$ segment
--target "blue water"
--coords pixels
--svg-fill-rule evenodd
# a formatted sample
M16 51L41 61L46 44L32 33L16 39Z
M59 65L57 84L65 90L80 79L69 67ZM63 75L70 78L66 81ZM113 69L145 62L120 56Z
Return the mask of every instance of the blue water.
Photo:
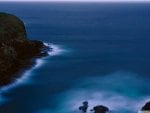
M150 88L149 84L150 78L150 33L150 4L132 4L134 3L127 4L115 3L117 4L95 3L4 3L0 2L0 11L14 14L21 18L24 21L27 31L29 39L36 39L47 43L51 43L55 49L49 56L38 60L36 66L31 69L26 71L21 78L17 78L15 83L0 89L0 113L79 113L78 108L84 100L88 100L91 109L94 105L102 104L108 106L112 113L136 113L147 100L148 102L150 95Z

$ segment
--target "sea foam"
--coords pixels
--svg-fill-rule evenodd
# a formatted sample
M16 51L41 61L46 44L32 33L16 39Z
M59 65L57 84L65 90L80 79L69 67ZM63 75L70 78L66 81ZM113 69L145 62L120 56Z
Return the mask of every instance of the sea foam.
M32 83L32 76L34 76L33 70L37 69L43 65L44 65L45 61L46 63L45 58L53 56L62 54L62 52L66 51L59 46L54 44L48 43L44 43L44 45L48 46L53 49L52 50L48 51L48 55L50 55L42 58L39 58L35 59L35 65L31 68L30 69L25 71L21 76L22 77L17 78L13 78L15 79L14 82L6 86L1 87L0 90L0 103L2 103L4 99L1 95L2 95L3 92L7 92L7 91L17 87L24 84L28 84Z
M48 48L52 48L52 50L50 51L48 51L48 53L50 56L54 56L59 55L65 52L65 49L62 49L64 48L59 45L57 45L50 43L44 43L44 45L50 47Z
M147 88L147 83L150 83L144 79L146 78L141 78L137 75L135 73L125 72L116 72L108 75L95 76L84 78L80 81L77 81L77 82L74 87L70 88L70 90L63 93L58 97L59 102L62 102L55 112L63 112L67 113L72 112L70 113L75 113L79 112L78 107L83 104L82 103L83 101L87 101L89 102L89 106L88 113L90 113L90 109L97 105L104 105L110 108L111 113L138 113L138 112L144 104L149 98L149 97L150 96L146 95L143 96L140 92L142 88L145 88L145 90L149 90ZM147 82L141 87L139 87L140 83L143 83L143 81Z

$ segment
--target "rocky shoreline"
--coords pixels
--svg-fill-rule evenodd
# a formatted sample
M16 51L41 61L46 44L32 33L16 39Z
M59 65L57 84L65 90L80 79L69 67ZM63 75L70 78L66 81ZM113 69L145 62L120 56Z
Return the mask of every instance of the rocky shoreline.
M43 42L35 40L29 40L27 37L27 35L25 27L23 22L17 17L13 15L5 13L0 13L0 86L8 85L9 84L13 82L16 77L17 74L21 69L29 67L34 64L33 59L38 57L42 57L48 55L47 52L50 48L45 46L43 43Z
M13 15L5 13L0 13L0 87L3 86L7 85L13 82L16 77L17 73L19 73L20 70L24 69L29 68L35 64L34 59L41 57L47 56L49 54L46 52L52 49L48 47L43 44L43 42L35 40L29 40L27 37L27 35L25 27L23 22L17 17ZM105 113L109 111L109 108L105 106L101 105L97 105L99 106L95 106L91 111L92 111L95 113ZM84 113L88 112L87 111L88 105L88 103L89 102L85 101L82 106L78 107L80 108L78 109ZM150 111L150 102L147 102L141 109L141 111Z
M141 111L149 111L150 113L150 101L146 102L145 104L141 109Z
M90 110L91 112L96 113L108 113L110 111L108 107L104 105L97 105L93 107L94 108ZM138 113L150 113L150 101L149 101L145 103L139 111L136 112ZM89 106L88 101L84 101L84 103L83 101L81 106L79 106L79 111L80 109L81 113L87 113L88 112L88 108Z

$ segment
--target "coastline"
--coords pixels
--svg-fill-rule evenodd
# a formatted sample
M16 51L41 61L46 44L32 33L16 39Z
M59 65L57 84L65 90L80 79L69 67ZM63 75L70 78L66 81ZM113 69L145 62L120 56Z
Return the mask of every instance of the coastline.
M41 49L41 54L36 56L34 56L30 59L29 60L27 64L20 67L18 69L16 72L16 73L13 74L13 78L10 77L11 80L12 78L11 82L10 82L5 85L1 85L0 88L0 93L2 90L6 90L12 87L17 85L20 81L20 79L24 79L24 75L30 71L31 70L35 68L39 67L40 64L41 66L40 61L43 60L41 59L50 55L47 53L52 51L52 48L51 47L44 44L44 42L42 42L44 46L45 47Z
M17 16L3 12L0 12L0 52L1 50L0 59L0 88L13 82L18 75L23 71L21 70L27 69L31 67L35 64L35 60L34 59L43 57L48 55L47 51L51 50L51 48L47 46L46 47L42 41L34 40L30 40L27 35L26 29L23 21L18 18Z
M45 63L44 60L46 57L58 55L65 51L65 50L60 47L57 45L51 43L47 43L43 42L44 47L45 46L49 48L46 51L44 50L40 52L47 52L47 55L41 56L37 56L32 58L30 62L31 63L26 66L27 67L22 67L15 75L15 76L14 80L10 83L6 85L2 86L0 86L0 95L3 92L8 91L8 90L18 86L18 85L22 84L26 84L27 81L29 84L29 80L27 80L31 77L29 76L32 76L31 72L35 69L39 68L41 66Z

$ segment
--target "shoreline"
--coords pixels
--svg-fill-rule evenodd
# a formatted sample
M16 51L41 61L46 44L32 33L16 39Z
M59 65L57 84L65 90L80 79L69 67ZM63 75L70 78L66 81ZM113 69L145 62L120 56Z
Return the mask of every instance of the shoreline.
M0 94L5 91L7 91L12 88L16 87L20 84L26 84L26 80L31 76L33 75L30 74L33 70L38 68L44 64L44 60L46 57L58 55L65 51L65 50L60 47L59 46L52 43L47 43L43 42L43 45L47 47L49 49L41 51L42 52L46 52L47 54L48 55L40 56L36 56L32 58L31 59L30 64L29 64L25 67L23 67L20 69L19 70L14 76L14 78L11 83L9 83L6 85L0 86Z
M22 66L23 67L18 68L18 71L12 75L14 76L9 78L12 80L10 81L12 82L10 82L5 85L1 85L0 88L0 94L1 92L1 91L10 89L11 88L19 84L20 82L19 83L20 79L26 78L24 77L26 73L27 73L33 69L39 67L38 65L40 65L39 60L43 60L41 59L44 58L48 56L49 56L48 52L52 52L53 51L53 47L52 49L51 47L44 44L44 42L42 42L44 46L45 47L41 49L41 54L36 56L32 56L34 57L28 60L30 61L26 62L28 63Z
M40 58L35 59L35 58L31 60L34 60L34 64L29 64L29 66L25 68L20 69L19 72L14 76L16 76L12 82L6 85L0 87L0 94L3 92L15 87L16 87L20 84L21 84L25 83L25 79L28 79L29 77L30 75L31 77L30 72L38 67L36 66L39 65L37 61L39 60L43 60L41 59L44 57Z
M41 57L36 57L32 59L32 63L34 64L29 65L29 67L22 69L20 73L17 73L21 76L18 76L18 77L14 82L3 87L0 90L0 105L6 102L7 100L8 99L2 96L4 95L1 95L2 94L9 91L10 90L11 92L11 89L16 88L21 85L23 84L24 85L25 83L25 86L27 82L28 83L30 84L30 77L32 81L32 76L33 76L35 75L31 74L33 70L38 68L44 64L44 62L45 64L44 59L47 57L55 55L58 55L58 53L61 54L58 52L62 52L66 50L61 49L61 46L60 48L58 44L58 46L54 44L48 43L50 44L46 43L44 44L43 42L44 46L46 44L50 45L48 46L51 47L52 50L50 51L46 51L49 52L47 56ZM144 103L148 101L147 97L146 99L141 99L143 100L138 102L140 103L136 105L139 109L135 110L139 113L143 113L144 112L138 111L142 106L143 104L144 106ZM77 105L76 109L78 107ZM110 105L109 107L111 108Z

